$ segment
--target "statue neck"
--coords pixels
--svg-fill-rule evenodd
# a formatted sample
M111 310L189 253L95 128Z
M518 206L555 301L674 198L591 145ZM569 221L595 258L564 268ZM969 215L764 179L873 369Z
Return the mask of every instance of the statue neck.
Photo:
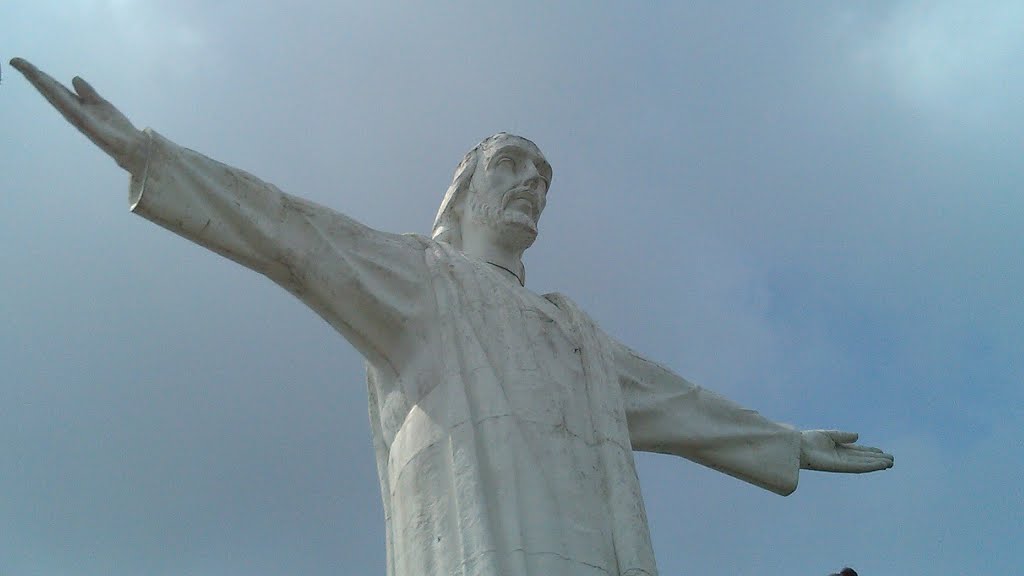
M463 252L470 257L488 263L500 270L511 281L525 286L525 269L522 263L522 255L525 249L515 250L505 248L492 244L476 244L470 243L469 245L463 244Z
M519 272L514 271L506 267L491 261L486 262L510 275L517 281L520 286L525 287L525 269L521 267Z

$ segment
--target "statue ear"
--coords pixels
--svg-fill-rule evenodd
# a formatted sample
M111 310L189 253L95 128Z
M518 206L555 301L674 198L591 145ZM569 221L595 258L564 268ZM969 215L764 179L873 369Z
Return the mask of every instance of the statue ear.
M470 195L475 194L471 177L466 179L464 184L456 195L454 203L452 207L452 214L457 222L461 223Z
M455 218L457 220L461 220L462 215L464 214L466 199L470 191L468 187L457 194L454 202L451 208L451 213Z
M461 236L461 225L465 211L468 197L474 193L472 180L477 166L479 151L475 149L469 152L456 171L452 186L448 191L452 193L451 204L445 209L448 213L449 228L454 228Z

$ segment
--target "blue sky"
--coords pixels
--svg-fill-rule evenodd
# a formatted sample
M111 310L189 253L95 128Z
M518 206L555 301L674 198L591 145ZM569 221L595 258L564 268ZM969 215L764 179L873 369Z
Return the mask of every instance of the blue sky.
M383 522L370 442L361 359L328 325L270 282L127 212L127 175L64 122L5 62L21 55L65 82L79 73L138 124L383 230L426 233L461 154L493 131L515 131L537 142L555 169L539 240L526 256L531 289L569 294L614 336L695 381L799 428L845 428L896 454L896 468L866 477L804 473L796 494L781 498L682 460L652 455L637 456L661 574L825 574L849 564L863 574L965 574L1015 571L1021 563L1024 299L1022 166L1024 10L1017 2L705 3L616 6L589 3L447 4L427 10L418 3L263 2L12 0L0 12L3 81L0 85L0 318L0 572L11 575L384 573Z

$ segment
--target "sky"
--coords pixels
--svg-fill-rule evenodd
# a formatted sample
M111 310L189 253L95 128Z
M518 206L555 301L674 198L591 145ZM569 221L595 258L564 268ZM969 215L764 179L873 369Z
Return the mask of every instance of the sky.
M1024 502L1024 298L1024 161L1024 68L1024 3L1009 1L550 3L409 2L130 0L6 0L0 16L0 575L384 574L383 518L368 424L362 359L328 324L270 281L128 213L128 175L70 126L6 63L21 55L64 82L80 74L136 124L385 231L426 233L459 159L477 142L498 130L519 133L538 143L555 170L538 241L525 257L532 291L568 293L613 336L694 381L795 427L852 430L895 455L895 468L867 476L803 472L798 490L785 499L673 456L636 455L661 574L827 574L849 564L863 575L1006 573L1019 570Z

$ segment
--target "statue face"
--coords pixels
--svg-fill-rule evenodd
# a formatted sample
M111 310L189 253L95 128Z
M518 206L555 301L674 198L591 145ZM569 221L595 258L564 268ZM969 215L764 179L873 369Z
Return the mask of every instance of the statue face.
M496 142L485 151L473 175L466 201L464 217L465 224L489 227L502 241L529 247L537 236L539 218L546 204L546 196L551 175L550 166L539 150L530 142L514 136L509 136Z

